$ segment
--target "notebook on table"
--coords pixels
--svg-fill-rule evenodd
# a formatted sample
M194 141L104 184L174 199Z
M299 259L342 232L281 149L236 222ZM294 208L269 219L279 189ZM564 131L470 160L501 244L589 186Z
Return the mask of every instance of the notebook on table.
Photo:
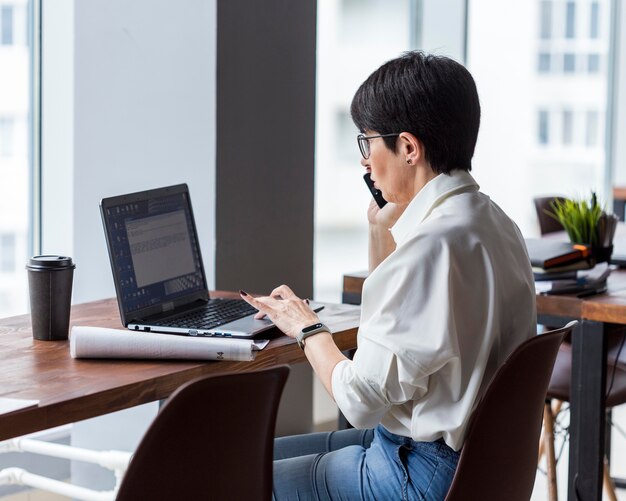
M173 186L102 199L100 206L121 319L124 326L132 330L195 336L228 337L251 337L274 326L270 320L253 318L257 310L241 299L211 298L208 290L188 188L186 184Z
M527 238L525 241L532 267L547 269L580 263L586 260L590 257L590 252L589 248L583 245L574 244L567 242L556 241L544 238Z

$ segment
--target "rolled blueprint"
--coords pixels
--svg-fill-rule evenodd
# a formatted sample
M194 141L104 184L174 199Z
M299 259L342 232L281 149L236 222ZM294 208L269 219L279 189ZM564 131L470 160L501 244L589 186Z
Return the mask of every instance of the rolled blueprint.
M180 359L248 361L254 360L256 352L264 348L270 342L266 340L224 339L173 335L84 326L73 326L70 335L70 353L73 358L116 358L139 359Z

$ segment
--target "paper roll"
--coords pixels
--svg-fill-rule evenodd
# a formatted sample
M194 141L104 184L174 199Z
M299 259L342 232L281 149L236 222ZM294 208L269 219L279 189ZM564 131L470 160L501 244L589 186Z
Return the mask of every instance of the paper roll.
M223 339L174 335L84 326L73 326L70 335L70 353L73 358L117 358L140 359L181 359L249 361L254 360L256 352L266 346L269 341L258 341L243 339Z

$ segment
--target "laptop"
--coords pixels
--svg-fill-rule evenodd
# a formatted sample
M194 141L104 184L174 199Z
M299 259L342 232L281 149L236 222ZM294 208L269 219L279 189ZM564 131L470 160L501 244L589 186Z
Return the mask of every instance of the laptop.
M249 338L272 327L272 321L253 319L257 310L241 299L210 298L187 184L172 186L102 199L100 206L122 324L132 330L195 336Z

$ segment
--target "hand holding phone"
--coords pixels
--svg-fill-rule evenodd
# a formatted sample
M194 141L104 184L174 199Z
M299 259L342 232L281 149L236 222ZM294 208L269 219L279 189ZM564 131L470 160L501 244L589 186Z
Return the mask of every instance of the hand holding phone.
M368 171L368 173L364 174L363 178L371 193L378 206L382 209L387 203L383 196L381 191L375 187L374 183L371 179L371 175Z

